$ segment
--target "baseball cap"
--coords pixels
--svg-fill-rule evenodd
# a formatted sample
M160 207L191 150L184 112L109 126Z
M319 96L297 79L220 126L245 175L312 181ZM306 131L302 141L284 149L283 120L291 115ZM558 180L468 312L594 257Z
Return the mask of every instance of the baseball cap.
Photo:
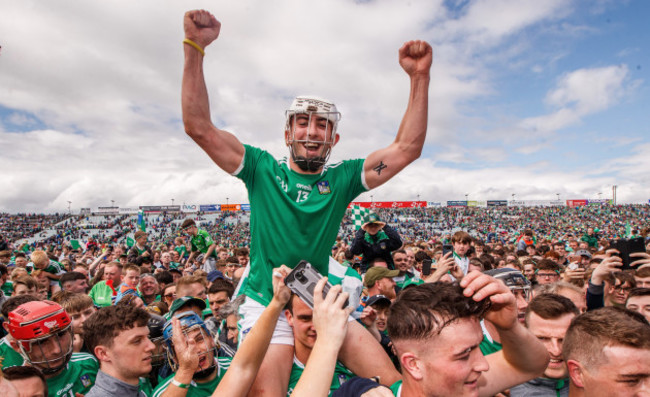
M579 250L574 254L577 255L581 256L585 256L591 259L592 255L589 251L585 250Z
M424 284L424 280L415 278L411 278L407 280L406 280L402 286L402 290L404 290L408 288L408 287L421 285Z
M206 307L206 302L198 298L189 296L186 296L175 299L172 304L169 311L170 315L172 315L178 310L186 305L193 304L197 306L203 311Z
M371 211L364 216L363 221L363 226L370 224L376 223L380 224L385 225L385 222L382 222L379 216L375 213Z
M207 274L207 279L209 282L213 282L218 279L225 279L225 277L222 272L217 270L213 270Z
M384 306L390 306L391 302L389 298L388 298L384 295L378 294L380 295L374 295L368 298L366 302L366 307L369 306L377 305Z
M382 267L375 266L370 268L365 274L363 283L365 287L368 287L375 284L379 280L385 278L391 278L399 276L400 272L399 270L390 270L386 268Z

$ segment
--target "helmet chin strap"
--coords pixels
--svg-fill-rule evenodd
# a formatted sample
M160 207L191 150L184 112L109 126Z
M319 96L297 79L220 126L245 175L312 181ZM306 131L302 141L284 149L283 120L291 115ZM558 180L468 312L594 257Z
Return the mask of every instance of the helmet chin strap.
M292 154L291 152L293 162L303 171L308 172L315 172L322 168L326 162L326 158L322 157L311 158L307 158L303 156L295 156L292 150Z

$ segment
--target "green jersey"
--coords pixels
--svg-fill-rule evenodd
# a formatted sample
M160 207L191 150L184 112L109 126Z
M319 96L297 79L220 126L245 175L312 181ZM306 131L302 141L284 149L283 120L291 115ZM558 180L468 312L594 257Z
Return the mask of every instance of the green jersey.
M343 217L350 202L361 193L368 190L364 179L362 159L350 160L325 166L320 174L301 174L290 169L287 158L277 162L268 152L245 144L245 153L242 163L234 175L245 183L251 208L250 217L251 240L250 270L244 294L264 305L268 304L272 297L272 269L284 264L293 269L302 259L309 261L322 275L328 274L328 260Z
M61 275L65 273L63 270L63 266L58 262L53 260L50 260L49 265L43 270L46 272L50 273L54 275Z
M25 365L25 361L21 354L19 353L11 347L10 343L6 336L0 340L0 356L2 359L0 366L2 368Z
M13 282L8 280L4 282L4 283L0 288L4 293L6 297L10 297L12 295L13 291Z
M94 285L88 294L96 305L101 307L110 306L112 303L113 294L113 290L110 286L106 284L106 281L101 281Z
M329 395L330 395L349 379L355 376L352 372L339 362L337 361L330 389ZM294 355L294 360L290 376L289 384L287 393L287 397L291 395L301 376L305 368L303 363L301 363Z
M190 238L191 247L191 251L194 252L198 251L204 254L207 253L209 248L214 242L207 231L198 228L197 234ZM216 250L213 250L211 256L216 257Z
M401 393L402 384L402 380L399 380L390 386L390 389L394 396L399 397L400 397Z
M90 391L94 384L97 373L99 369L99 365L96 359L92 355L84 353L73 353L71 358L66 368L61 373L54 377L46 380L48 388L48 396L53 397L75 397L75 393L85 394Z
M213 380L205 383L198 383L193 380L191 383L186 395L188 397L203 397L212 395L212 394L225 374L226 370L229 368L232 358L220 357L216 360L218 364L217 369L217 374ZM152 397L160 397L168 387L176 373L173 373L160 383L154 390Z

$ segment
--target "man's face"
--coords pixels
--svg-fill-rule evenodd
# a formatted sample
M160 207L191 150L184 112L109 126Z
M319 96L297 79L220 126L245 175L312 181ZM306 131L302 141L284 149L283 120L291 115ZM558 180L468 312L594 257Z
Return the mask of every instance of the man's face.
M155 296L158 292L158 284L155 278L150 276L147 276L140 280L139 287L140 291L143 296Z
M396 268L401 271L407 271L411 268L410 267L407 255L403 253L395 253L393 257L393 260Z
M11 382L16 389L20 391L17 396L22 397L46 397L45 392L45 385L41 379L41 378L34 376L35 377L24 378L26 379L12 380Z
M422 384L424 395L429 396L438 395L443 396L478 396L478 381L484 371L488 370L489 366L478 346L483 337L480 325L478 320L466 318L454 322L445 327L439 334L432 337L430 339L418 354L423 370Z
M232 314L228 316L227 315L226 322L227 334L227 338L233 342L235 344L239 343L238 342L238 327L237 325L238 319L237 315L233 314Z
M206 288L200 283L194 283L182 286L180 290L177 286L177 297L190 296L195 297L204 300L207 298L206 292Z
M245 267L248 263L249 258L248 257L247 255L239 255L237 257L239 264L241 267Z
M76 279L78 280L73 280L66 283L65 284L63 288L66 292L67 291L75 293L86 293L89 287L88 283L86 279Z
M376 284L378 284L380 294L385 295L388 299L392 300L396 298L395 286L396 284L393 279L389 277L385 277L377 281Z
M217 317L217 313L220 308L229 302L229 299L226 291L220 291L220 292L208 294L208 299L211 311L215 317Z
M566 255L566 251L565 246L564 244L559 244L555 246L554 249L561 257L564 257Z
M32 365L40 369L44 369L63 366L66 360L66 354L71 350L73 338L72 333L68 328L67 330L63 330L51 336L37 342L32 343L31 349L28 353Z
M563 288L558 291L558 294L567 298L571 300L579 310L582 314L587 311L586 297L585 293L580 293L576 291L567 288Z
M603 356L598 364L590 368L583 366L583 377L584 395L592 397L635 396L646 396L650 387L650 378L649 374L650 362L650 350L623 346L605 346L603 350Z
M230 262L226 264L226 275L231 278L232 278L233 275L235 271L239 266L239 263L230 263Z
M528 306L529 301L529 297L526 292L526 291L520 288L515 289L511 289L516 298L516 302L519 322L523 324L525 321L525 313Z
M92 305L78 312L68 312L68 314L72 320L72 324L73 332L80 335L83 334L83 330L82 326L86 319L96 312L96 308Z
M228 252L226 250L222 250L218 252L218 259L224 261L229 257Z
M636 284L637 287L640 288L650 288L650 276L646 277L641 277L635 276Z
M28 262L26 258L24 257L16 257L15 259L15 263L16 267L25 268Z
M619 279L614 279L615 284L611 284L607 283L607 295L610 305L620 306L624 306L630 291L632 288L629 282L621 283Z
M111 363L112 368L126 379L132 379L145 376L151 371L152 367L151 363L152 355L156 345L148 338L149 334L149 330L147 326L137 326L130 329L121 331L114 339L111 347L105 347L107 356Z
M160 260L163 265L168 265L171 261L171 256L169 252L166 252L161 254Z
M214 347L215 347L213 338L207 335L200 326L194 326L188 332L187 330L185 335L188 340L194 340L199 356L199 369L197 372L208 368L213 365L215 359L214 354Z
M569 244L569 246L574 252L577 251L578 247L578 242L576 241L570 241Z
M142 236L135 240L139 246L144 246L146 244L147 240L147 236L145 235L146 236Z
M24 284L15 284L14 287L14 291L12 296L27 295L27 294L31 295L36 296L36 289L34 288L29 288Z
M562 355L562 343L567 330L572 320L575 316L574 314L566 314L556 319L545 319L533 312L530 312L528 320L528 328L544 345L550 356L550 361L543 375L545 378L556 379L562 379L568 377L568 372L567 367Z
M180 260L180 254L176 251L172 251L171 255L172 257L172 261L178 263Z
M526 278L531 281L535 278L535 268L533 264L525 264L524 267L523 273Z
M286 315L289 325L293 328L294 340L297 346L299 344L305 348L312 349L315 343L317 336L312 320L312 309L308 306L297 296L292 296L292 310L293 314L286 310Z
M106 266L104 269L104 279L107 280L113 280L114 285L117 286L121 281L121 270L119 267L115 266Z
M82 267L76 267L72 270L79 273L84 274L87 280L88 278L88 270L86 268Z
M293 132L293 142L291 145L295 156L310 159L314 159L322 157L324 153L324 149L328 149L323 145L331 145L328 143L324 144L323 142L330 142L332 131L332 125L326 118L313 115L310 123L308 114L296 114L292 119L290 125L291 131L286 131L284 135L288 146ZM335 138L334 146L338 140L338 134Z
M626 308L629 310L635 311L641 314L650 322L650 296L634 296L627 299Z
M543 269L539 269L536 275L537 280L540 285L549 284L553 283L559 280L560 275L557 272L553 270Z
M454 242L453 244L453 248L455 253L460 256L465 256L470 247L470 243L468 242Z

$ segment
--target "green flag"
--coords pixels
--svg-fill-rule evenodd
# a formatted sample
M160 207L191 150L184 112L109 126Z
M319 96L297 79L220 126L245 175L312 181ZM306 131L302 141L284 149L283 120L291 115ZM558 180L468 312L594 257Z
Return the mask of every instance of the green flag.
M358 205L355 205L351 207L351 209L353 222L355 231L359 229L360 229L363 224L364 219L370 211L370 210L366 208L362 208L362 207Z
M81 249L81 246L78 240L71 240L70 243L72 249L75 250Z
M130 248L134 246L135 242L133 238L129 235L126 239L126 246Z

